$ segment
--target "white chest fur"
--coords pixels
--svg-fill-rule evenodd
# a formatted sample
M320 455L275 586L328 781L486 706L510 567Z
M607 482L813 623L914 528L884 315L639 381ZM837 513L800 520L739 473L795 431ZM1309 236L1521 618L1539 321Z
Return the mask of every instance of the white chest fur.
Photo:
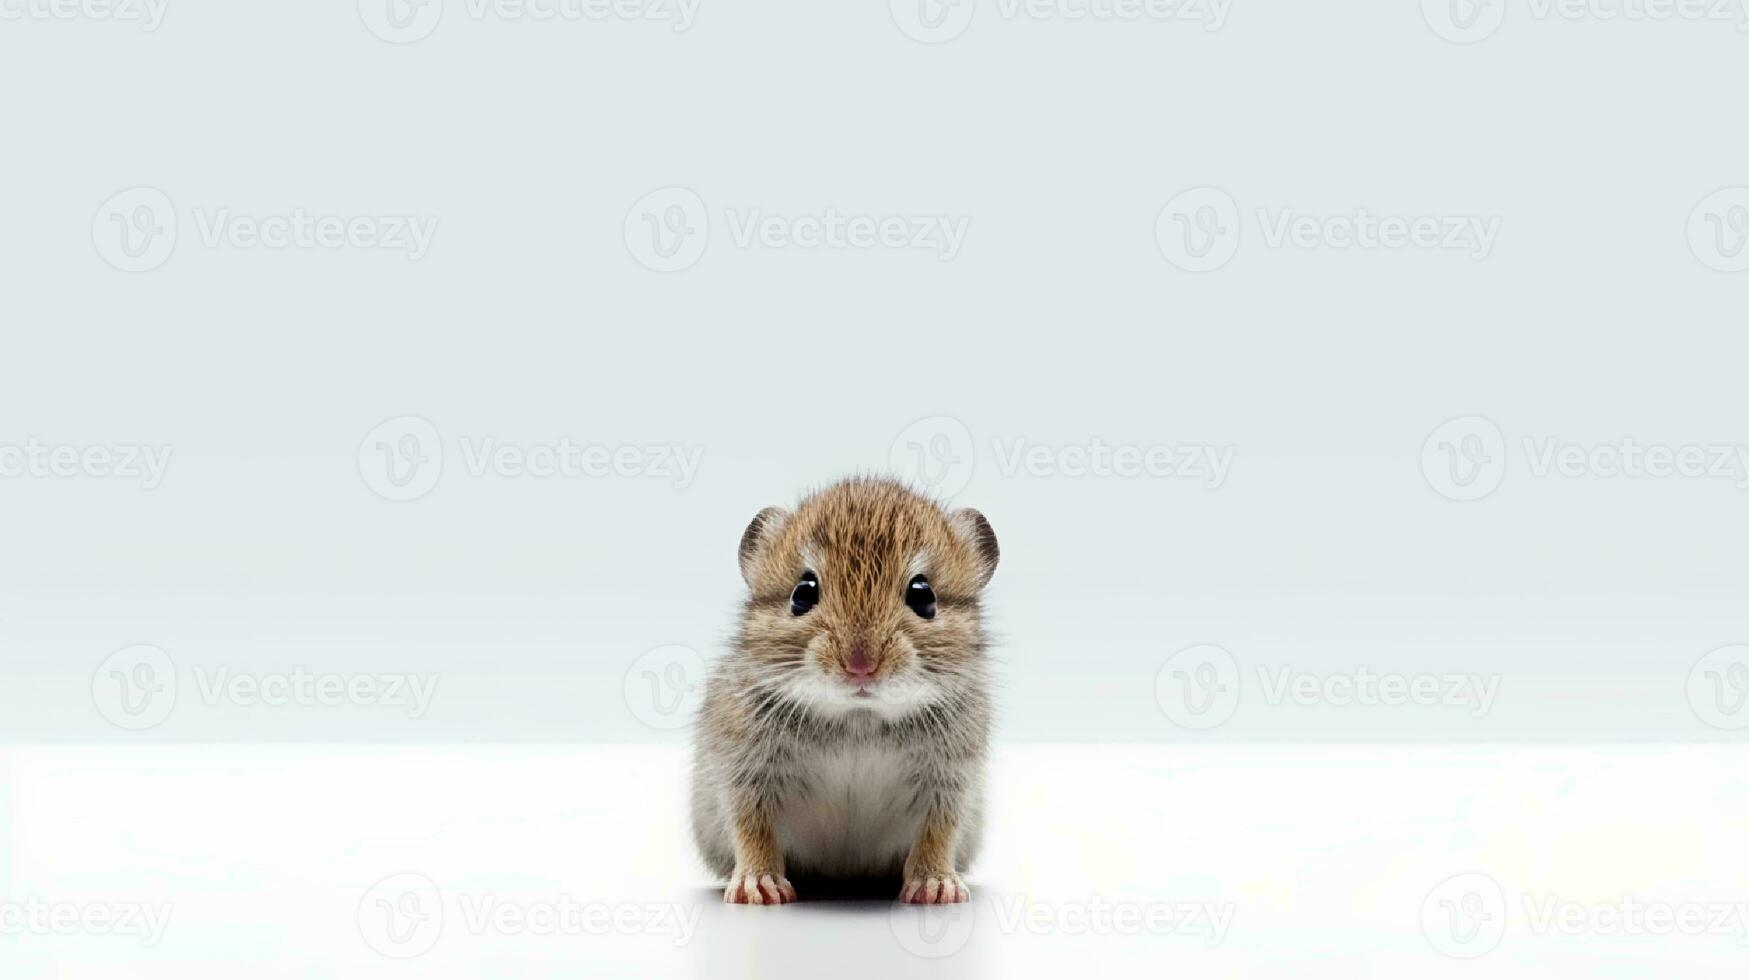
M886 874L899 870L920 829L923 815L917 804L914 782L902 756L891 749L869 744L856 744L820 750L804 760L805 788L779 810L777 824L779 842L791 874L815 873L833 875Z

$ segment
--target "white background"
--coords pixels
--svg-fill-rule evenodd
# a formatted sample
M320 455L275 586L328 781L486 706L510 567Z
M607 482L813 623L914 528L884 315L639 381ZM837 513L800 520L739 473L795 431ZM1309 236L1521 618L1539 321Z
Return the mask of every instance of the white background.
M1739 6L1248 2L1214 5L1080 5L791 4L585 7L351 3L106 5L0 0L4 372L0 392L0 738L19 746L8 798L11 895L153 890L182 902L181 942L153 952L168 969L289 957L288 974L370 952L353 933L283 945L221 942L185 888L220 888L236 915L298 865L346 895L404 867L344 868L290 846L320 810L330 857L397 820L380 795L342 797L318 775L334 755L365 767L391 742L458 783L430 805L525 816L549 802L508 780L483 799L467 783L506 770L542 787L636 758L678 780L687 709L740 597L732 550L752 513L851 471L895 471L988 514L1004 547L987 606L999 642L1002 747L1102 776L1069 831L1016 821L982 870L998 895L1030 886L1020 855L1073 866L1078 892L1167 885L1126 869L1179 826L1243 830L1237 807L1297 808L1262 788L1356 753L1388 773L1427 753L1474 751L1503 768L1532 742L1554 768L1513 768L1528 795L1475 818L1474 834L1529 822L1551 838L1575 818L1521 805L1580 767L1599 765L1598 804L1638 797L1621 772L1681 788L1626 839L1595 835L1580 846L1598 881L1527 882L1510 855L1495 872L1509 891L1559 886L1573 900L1669 886L1677 901L1720 902L1745 893L1744 879L1681 878L1709 828L1724 837L1749 689L1744 291L1749 281L1749 133L1740 124L1749 38ZM184 844L127 828L134 761L189 774L154 826L216 827L229 771L281 806L243 812L262 832L195 865ZM1259 865L1263 891L1356 911L1353 936L1414 920L1361 914L1377 868L1424 853L1383 829L1340 864ZM691 474L521 476L468 465L486 439L522 452L559 443L694 457ZM1493 227L1487 248L1388 247L1274 237L1281 220L1352 217ZM381 231L406 215L432 231L427 250L261 243L237 235L301 212ZM798 245L826 214L964 229L958 249ZM296 675L434 685L417 711L370 693L329 704L261 704L244 688ZM1095 445L1231 454L1223 478L1086 473L1076 467ZM636 822L657 859L640 894L696 896L706 885L675 813ZM1240 798L1129 779L1112 743L1162 772L1262 752ZM1318 951L1232 883L1211 889L1254 910L1207 970L1246 969L1246 950ZM1723 476L1622 474L1612 452L1626 443L1726 460ZM547 813L528 854L564 843L577 862L619 860L623 848ZM85 877L68 855L101 839L172 880ZM1363 674L1434 682L1435 703L1381 704L1343 696ZM158 481L111 474L89 452L142 446L170 455ZM1416 818L1380 776L1356 800L1385 829ZM425 462L407 491L381 448L406 436ZM1122 842L1091 855L1028 840L1025 831ZM462 848L483 874L512 872L480 838ZM1642 880L1622 854L1659 855L1671 881ZM1158 827L1113 829L1112 812L1171 813ZM1438 859L1386 892L1424 896ZM116 220L160 228L138 257ZM1403 969L1440 954L1410 928ZM1298 832L1306 854L1335 845L1316 820ZM1549 447L1576 447L1580 463L1538 472ZM776 218L775 238L739 237L746 220ZM1014 446L1043 447L1042 464L1010 466ZM97 942L78 951L98 965L121 955ZM67 758L77 787L44 778ZM69 470L31 453L80 453ZM1449 875L1489 864L1454 854Z

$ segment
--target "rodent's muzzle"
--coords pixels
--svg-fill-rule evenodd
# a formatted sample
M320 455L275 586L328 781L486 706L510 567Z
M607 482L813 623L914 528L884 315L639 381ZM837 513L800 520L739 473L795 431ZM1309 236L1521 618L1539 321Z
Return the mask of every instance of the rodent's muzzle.
M852 680L872 680L878 668L878 662L871 654L872 645L862 636L851 642L843 661L844 670Z

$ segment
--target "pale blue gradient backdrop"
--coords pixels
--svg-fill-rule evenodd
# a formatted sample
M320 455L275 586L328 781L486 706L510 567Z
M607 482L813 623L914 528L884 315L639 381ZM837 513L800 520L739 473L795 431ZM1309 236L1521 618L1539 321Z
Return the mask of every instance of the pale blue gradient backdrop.
M845 472L886 469L898 434L920 418L953 417L975 437L975 463L957 500L985 511L1004 546L987 604L999 644L1004 739L1736 740L1698 718L1684 692L1689 670L1708 650L1749 642L1749 493L1727 480L1534 478L1521 441L1749 444L1742 277L1710 270L1687 247L1690 211L1718 188L1749 184L1749 132L1740 123L1749 41L1730 25L1510 19L1474 46L1442 41L1412 4L1236 3L1224 25L1005 21L987 7L960 38L927 46L900 33L884 5L703 6L687 32L659 24L470 21L457 6L425 41L390 46L367 32L353 4L246 5L177 0L160 27L20 22L0 33L9 172L0 200L4 300L0 443L171 445L163 486L84 478L0 478L0 737L9 740L676 740L627 707L624 681L645 650L680 643L712 657L734 621L737 537L754 512ZM1493 253L1269 248L1255 209L1500 216ZM301 666L317 672L435 674L439 689L424 718L364 707L249 708L201 704L194 668L260 676ZM205 246L195 213L273 214L437 215L429 255ZM469 478L455 445L461 439L702 448L696 480ZM795 216L833 209L852 214L969 216L960 253L736 247L724 212ZM1234 447L1233 468L1218 490L1180 479L1004 476L990 439ZM1257 667L1331 676L1364 666L1376 672L1499 675L1492 709L1271 706L1255 688ZM1444 500L1422 476L1422 442L1445 420L1475 414L1499 425L1511 457L1500 489L1473 504ZM1238 254L1220 270L1192 275L1169 264L1153 239L1160 208L1182 189L1223 187L1243 216ZM179 213L178 248L161 269L118 272L93 247L93 216L112 193L142 184L163 189ZM163 648L179 668L176 711L142 733L115 728L93 706L92 675L111 652L141 642ZM420 501L380 500L359 476L359 441L385 418L427 418L446 440L444 478ZM1248 679L1232 717L1203 733L1176 726L1156 701L1155 678L1173 652L1202 643L1225 647ZM710 245L694 267L661 275L639 265L624 241L627 213L649 191L691 187L709 208Z

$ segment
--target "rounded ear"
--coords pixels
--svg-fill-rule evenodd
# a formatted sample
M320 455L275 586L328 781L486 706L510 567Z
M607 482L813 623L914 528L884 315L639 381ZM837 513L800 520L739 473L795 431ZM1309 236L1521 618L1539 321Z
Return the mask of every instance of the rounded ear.
M774 506L763 509L757 513L745 530L739 545L739 566L744 579L749 585L753 585L754 562L761 548L772 538L788 516L788 512L779 507Z
M999 561L999 548L996 535L987 519L977 510L967 507L953 510L948 516L953 528L972 548L979 561L978 589L982 589L992 577Z

